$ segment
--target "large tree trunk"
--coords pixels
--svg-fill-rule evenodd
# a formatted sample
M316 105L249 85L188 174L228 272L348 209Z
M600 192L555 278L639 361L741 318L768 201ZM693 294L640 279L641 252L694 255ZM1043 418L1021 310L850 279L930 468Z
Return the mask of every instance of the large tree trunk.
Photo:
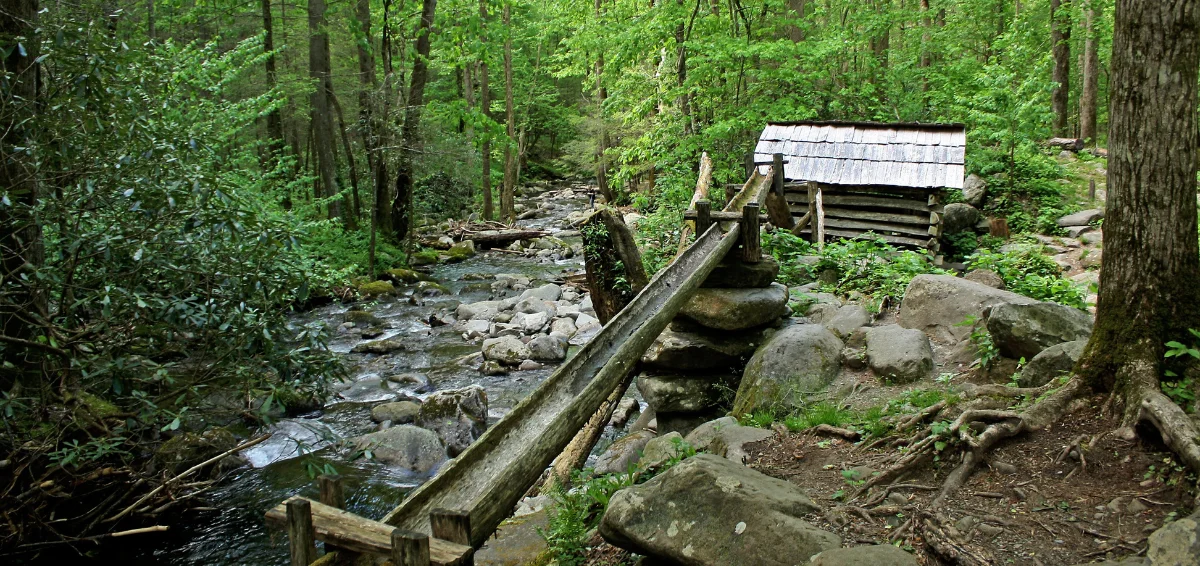
M361 204L357 169L352 147L350 143L344 118L344 114L339 102L334 93L329 92L329 100L336 113L344 152L346 156L352 191L352 211L344 217L347 229L352 230L358 230L357 221L361 212Z
M0 207L0 293L4 294L0 306L0 329L4 336L3 360L11 369L0 369L0 387L7 391L14 383L34 383L39 357L28 353L23 343L32 344L46 310L45 298L32 287L15 283L33 267L41 266L44 254L41 229L31 211L39 199L36 164L25 152L15 151L19 147L36 147L32 137L36 133L30 122L36 112L39 68L36 62L39 52L39 44L34 32L37 24L38 4L37 0L13 0L0 10L0 45L9 52L0 62L2 74L8 75L8 80L0 83L0 186L5 191L12 205ZM24 49L14 48L18 41Z
M268 90L273 89L277 87L277 71L275 55L273 23L271 8L271 0L261 0L261 7L264 35L264 51L268 54L264 63ZM273 108L267 115L268 148L274 158L285 145L282 116L279 108ZM153 0L148 0L148 6L153 9ZM153 11L150 16L150 22L153 22ZM151 39L153 39L153 33L151 29Z
M309 54L309 64L310 76L316 84L314 92L311 96L312 120L318 175L321 187L321 191L318 197L333 197L339 192L335 180L335 163L333 155L333 123L330 109L329 94L332 90L330 68L329 42L325 18L326 5L324 0L308 0L308 25L310 33ZM339 200L334 199L329 202L328 212L331 219L341 217Z
M1070 77L1070 31L1069 20L1063 12L1071 0L1051 0L1051 39L1053 62L1052 81L1055 85L1052 95L1052 109L1054 114L1053 129L1055 135L1061 137L1073 137L1068 130L1068 112Z
M511 44L510 5L507 1L503 5L502 15L503 23L507 31L503 49L503 57L505 84L506 129L507 137L504 152L504 171L503 186L501 194L501 219L506 222L513 222L515 218L515 208L514 197L516 178L516 158L513 152L513 144L516 140L515 121L515 113L513 93L513 77Z
M494 209L491 185L491 133L485 129L481 143L482 170L481 175L481 188L483 196L483 220L492 220L494 216ZM491 118L490 106L491 102L488 78L488 68L486 58L481 50L478 62L480 87L480 109L485 118ZM487 21L488 17L487 0L480 0L479 4L480 16L480 40L485 46L487 41Z
M436 9L436 0L423 0L422 13L411 77L406 110L401 132L401 151L395 184L396 192L392 207L393 232L397 238L406 238L413 225L413 198L414 174L413 159L420 146L419 127L428 72L427 63L430 51L430 36Z
M1085 39L1082 74L1082 92L1080 100L1080 136L1087 144L1095 146L1097 142L1097 108L1099 64L1097 49L1097 37L1094 6L1089 4L1085 12Z
M1124 424L1131 425L1137 418L1146 391L1156 391L1162 367L1165 341L1190 339L1188 328L1200 328L1200 251L1197 244L1196 175L1197 135L1197 76L1200 65L1200 13L1196 0L1152 2L1117 0L1113 45L1108 148L1108 193L1103 239L1104 252L1096 326L1077 370L1092 388L1102 391L1116 390L1126 401Z

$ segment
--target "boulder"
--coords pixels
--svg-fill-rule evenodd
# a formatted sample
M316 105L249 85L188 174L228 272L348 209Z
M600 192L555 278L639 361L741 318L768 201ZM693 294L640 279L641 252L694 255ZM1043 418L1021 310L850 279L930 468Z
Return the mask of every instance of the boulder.
M965 179L962 191L965 203L980 209L983 205L987 194L987 181L975 174L971 174Z
M733 407L733 413L738 416L760 408L783 407L795 407L803 404L802 395L823 390L837 375L840 368L840 354L844 343L824 326L812 324L799 324L778 331L756 352L747 364Z
M554 317L557 313L557 306L555 302L535 297L528 297L517 300L513 306L515 313L534 314L544 314L548 317Z
M562 294L562 289L560 285L549 283L544 285L524 291L519 297L521 299L535 298L545 301L555 301L559 300Z
M841 546L841 539L800 519L803 515L819 511L819 507L797 487L719 457L702 454L688 459L643 484L624 488L613 495L600 523L599 532L609 543L639 554L663 558L674 563L701 566L726 566L732 564L751 564L763 566L805 564L814 554Z
M1090 209L1063 216L1057 220L1057 225L1061 227L1086 226L1092 222L1103 218L1104 214L1102 210L1098 209Z
M1041 302L1032 304L1005 304L994 307L988 317L987 328L1002 355L1015 359L1022 358L1031 359L1046 348L1060 343L1086 339L1090 335L1093 323L1090 315L1083 311L1055 303Z
M643 470L650 470L659 468L672 459L685 457L688 448L682 436L677 432L671 432L665 435L657 437L649 441L643 449L643 453L638 463L638 467Z
M644 375L637 377L637 388L649 405L659 412L698 412L714 407L720 402L723 392L729 390L729 379L718 376L700 376L696 375L670 376Z
M989 269L975 269L965 274L963 278L967 280L983 284L996 289L1005 289L1006 285L1002 277L994 271Z
M529 342L527 346L530 353L530 359L538 361L560 361L566 358L567 348L567 344L565 340L561 340L558 336L540 335Z
M887 325L869 329L866 333L866 352L867 362L872 371L881 378L895 384L907 384L929 376L933 370L933 355L929 339L923 332L894 325Z
M638 430L615 441L597 457L594 468L596 475L616 473L625 473L640 460L644 447L656 436L653 432L646 430Z
M1022 368L1018 381L1019 387L1040 387L1066 372L1070 372L1080 358L1087 343L1086 339L1052 345L1036 355Z
M487 425L488 403L486 393L480 385L473 385L459 389L445 390L436 392L427 397L421 406L416 421L417 426L433 431L441 440L450 456L454 458L485 432Z
M1012 292L996 289L980 283L946 275L919 275L910 282L903 298L898 318L900 326L921 330L935 340L953 344L967 338L971 331L970 326L961 324L969 317L983 318L983 313L986 308L1002 304L1033 304L1037 301Z
M1152 566L1193 566L1200 563L1200 515L1194 515L1168 523L1150 535L1147 555Z
M385 464L399 467L418 474L424 475L433 472L447 457L436 433L413 425L399 425L351 439L357 450L369 450L375 460Z
M685 441L691 446L699 451L703 451L707 450L713 441L721 432L730 428L740 426L736 418L727 416L706 422L698 426L685 437Z
M871 315L863 306L855 304L849 304L839 308L834 312L823 317L820 323L840 338L845 338L859 328L868 325L871 320Z
M964 203L951 203L944 206L942 225L944 234L955 234L961 232L972 231L981 218L981 214L979 210L970 204Z
M404 338L396 337L388 339L370 341L355 345L350 352L359 353L367 353L381 355L387 354L396 351L406 350L408 340Z
M481 301L476 303L462 304L458 305L455 312L456 317L460 320L492 320L498 313L501 309L501 303L498 301Z
M372 408L371 415L372 420L378 423L390 421L394 424L407 424L415 421L421 408L420 404L410 401L399 401L397 402L383 403Z
M714 418L718 412L714 409L701 412L658 412L651 410L655 417L655 428L658 434L663 435L675 432L685 436L702 424Z
M663 331L642 357L642 362L648 366L660 369L685 371L738 369L741 365L741 360L750 355L765 339L766 331L741 334L675 331L669 328Z
M746 463L748 459L748 454L745 449L745 445L769 439L775 433L769 430L753 427L736 425L723 428L718 431L706 450L710 453L730 460L742 464Z
M379 326L383 324L383 321L368 311L354 310L349 310L342 314L344 322L351 322L356 325L369 326Z
M518 326L524 334L537 334L549 324L549 315L544 312L539 312L531 314L517 312L511 319L511 324Z
M391 281L384 281L383 280L364 283L358 286L357 290L360 295L364 297L374 297L382 295L393 294L395 289Z
M517 365L523 360L530 358L531 353L528 347L517 338L510 336L505 336L498 338L483 340L482 351L485 359L497 361L509 365Z
M568 317L554 319L551 323L550 329L551 333L556 333L564 335L568 337L574 335L577 329L573 320Z
M451 246L446 252L450 261L462 261L475 255L475 248L473 240L463 240Z
M423 273L409 269L398 268L387 270L385 273L397 282L406 283L415 283L419 281L431 280L429 276Z
M723 330L741 330L763 325L789 313L787 302L788 295L786 287L773 282L769 287L744 289L706 288L699 289L680 311L681 315L707 327Z
M779 264L772 255L763 255L760 261L755 263L747 263L742 261L734 254L730 254L716 266L701 286L707 288L764 288L770 286L775 280L779 272Z
M812 558L811 566L918 566L918 562L913 555L895 546L883 544L884 545L868 545L834 549L821 552Z

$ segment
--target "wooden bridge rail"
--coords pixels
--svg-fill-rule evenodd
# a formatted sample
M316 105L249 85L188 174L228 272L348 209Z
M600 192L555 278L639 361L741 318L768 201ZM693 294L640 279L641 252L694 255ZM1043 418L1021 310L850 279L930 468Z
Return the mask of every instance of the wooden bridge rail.
M321 502L296 496L265 512L268 525L287 528L291 566L329 565L337 563L351 563L357 554L367 554L388 557L394 566L463 566L473 564L473 550L470 544L470 513L456 510L435 509L430 515L433 536L396 527L377 521L370 520L341 509L344 503L341 479L336 476L320 476ZM317 558L316 540L325 543L326 555Z

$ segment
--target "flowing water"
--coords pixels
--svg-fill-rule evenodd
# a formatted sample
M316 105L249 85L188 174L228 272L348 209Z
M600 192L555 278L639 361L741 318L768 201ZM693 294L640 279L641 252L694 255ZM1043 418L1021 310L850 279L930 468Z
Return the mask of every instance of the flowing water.
M480 351L479 341L468 341L450 325L431 328L428 322L432 314L451 312L457 304L513 296L494 293L490 286L496 274L519 274L530 278L535 285L582 271L582 257L556 260L492 251L481 253L461 263L434 266L428 273L451 292L447 295L411 299L413 290L406 287L404 294L375 301L328 305L296 316L296 325L321 320L336 330L346 310L368 310L386 322L386 333L373 339L404 337L405 349L381 356L350 353L352 346L365 341L355 332L335 332L329 347L345 356L352 378L322 410L297 418L283 419L266 428L274 433L271 439L242 453L253 465L241 468L207 496L207 508L189 511L165 533L150 535L101 548L99 559L130 564L280 565L288 563L286 533L269 531L264 524L263 513L294 493L317 498L316 482L309 478L306 463L329 462L343 478L348 510L369 518L380 518L429 476L415 476L367 459L349 460L350 450L339 447L336 441L378 430L378 425L370 420L370 407L401 392L423 398L429 391L417 384L390 384L385 376L415 372L428 376L435 391L477 384L485 389L489 403L489 420L494 422L550 375L554 367L490 377L481 375L474 363L460 363L461 358ZM545 199L553 205L543 216L517 223L562 235L566 214L589 206L585 193L577 189L573 198ZM578 236L567 236L567 243L578 243ZM541 201L526 202L533 209Z

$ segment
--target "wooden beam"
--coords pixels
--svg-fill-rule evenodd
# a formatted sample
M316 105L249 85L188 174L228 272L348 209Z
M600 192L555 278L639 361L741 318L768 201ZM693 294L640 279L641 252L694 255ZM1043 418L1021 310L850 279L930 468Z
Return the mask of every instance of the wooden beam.
M922 213L918 215L898 212L881 212L832 206L825 201L824 211L827 218L846 218L884 222L891 222L917 225L922 226L928 225L930 214ZM801 216L809 213L807 205L796 204L789 207L790 212L795 216Z
M692 197L689 203L688 209L694 208L700 200L708 200L714 166L712 161L707 152L703 152L701 157L700 168L696 186ZM690 236L695 229L694 222L685 220L685 225L681 231L678 249L676 255L680 254L690 243Z
M908 199L845 194L825 192L824 199L825 205L836 206L857 206L918 211L924 213L929 211L930 207L924 200L918 201ZM805 198L803 194L788 193L788 202L794 204L806 204L811 201Z
M285 512L289 544L290 558L290 566L309 566L317 557L312 515L310 502L306 500L292 500L287 503Z
M709 213L709 217L710 221L740 221L744 215L740 212L730 212L718 211ZM698 210L689 210L684 212L684 218L688 220L696 220L700 217ZM766 215L758 214L759 222L766 222L771 219Z
M320 475L318 479L320 495L320 502L325 505L339 509L344 509L345 505L345 500L342 480L339 475ZM350 551L344 551L331 543L326 543L326 553L341 551L349 555Z
M707 231L712 224L713 220L711 214L711 209L710 202L706 200L701 200L695 204L696 217L695 222L696 229L698 234L702 234Z
M772 190L766 195L765 202L770 222L777 227L784 230L791 230L793 226L793 221L783 189L784 180L783 173L783 156L780 152L773 155L773 163Z
M355 552L391 557L392 551L391 535L394 527L381 522L375 521L323 504L299 497L293 497L266 512L265 517L270 526L287 527L287 503L302 499L310 504L313 530L316 539ZM431 564L445 566L460 566L465 564L464 559L472 549L468 546L436 538L429 539Z
M741 222L742 261L748 263L756 263L761 261L761 242L759 210L759 204L748 204L743 207L743 216Z
M811 183L816 186L815 192L816 232L818 250L823 251L825 236L825 229L826 221L823 206L823 193L822 188L819 184Z
M812 218L811 212L806 212L800 219L792 229L791 233L796 236L800 236L803 230L809 225Z
M452 510L437 508L432 511L430 515L431 528L436 538L464 545L469 545L471 532L470 523L470 516L468 512L460 510Z

